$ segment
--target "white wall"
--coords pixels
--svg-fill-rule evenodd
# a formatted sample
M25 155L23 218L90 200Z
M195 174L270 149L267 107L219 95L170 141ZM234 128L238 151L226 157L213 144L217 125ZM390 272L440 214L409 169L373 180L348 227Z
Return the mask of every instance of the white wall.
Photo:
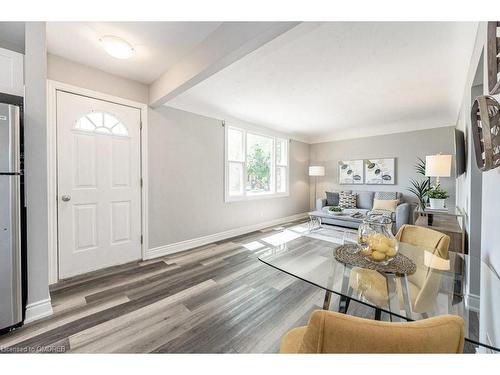
M491 340L496 346L500 345L500 322L498 318L498 311L500 311L500 302L494 295L499 293L498 276L500 272L500 232L498 225L500 214L500 168L482 173L482 206L481 247L480 256L486 265L473 271L481 273L480 287L480 322L479 327L481 340L487 341ZM480 22L465 86L460 114L457 123L457 128L470 134L471 130L470 114L471 104L471 92L478 64L483 50L485 54L482 68L484 87L484 94L488 93L486 42L487 38L487 22ZM477 192L471 190L470 174L466 174L457 180L457 205L461 206L468 213L472 212L471 201L471 196ZM468 146L469 153L473 152L473 146ZM472 160L468 157L468 169ZM500 101L500 94L495 98Z
M325 197L325 191L344 190L350 189L357 190L388 191L401 191L407 200L416 200L407 190L410 178L423 179L423 176L416 174L414 166L417 161L417 157L425 158L425 156L439 153L448 154L454 154L453 141L453 126L430 129L361 138L342 140L315 144L311 145L311 163L325 166L326 170L325 177L320 177L318 181L318 198ZM372 158L396 157L396 185L338 185L338 161L343 160L350 160ZM441 185L451 194L447 204L453 204L455 200L455 190L454 177L449 178L441 178ZM313 205L314 187L314 180L311 180L311 205Z
M482 213L481 246L481 257L489 264L496 269L496 272L500 272L500 232L497 224L500 213L500 196L498 192L500 184L500 168L488 171L482 174L483 181L482 186ZM469 135L471 131L470 115L471 103L471 88L473 84L476 71L481 55L486 44L487 32L487 26L486 22L481 22L479 26L473 54L471 60L459 118L457 122L457 128ZM466 174L457 179L457 204L467 212L471 212L470 203L470 174ZM487 80L487 57L485 52L483 67L484 94L487 94L488 89ZM469 142L468 152L470 156L473 151L473 147ZM496 95L497 100L500 100L500 95ZM469 157L468 164L471 162ZM470 164L466 167L470 168Z
M148 103L148 86L138 82L113 75L97 69L93 68L48 53L47 58L47 77L52 80L58 81L99 92L108 94L142 103Z
M309 183L307 173L309 154L309 145L295 141L291 143L290 197L245 202L223 203L224 135L221 121L161 106L155 109L149 108L149 219L149 247L154 248L259 223L308 211ZM54 80L140 102L147 103L147 86L143 84L120 77L52 55L48 55L48 78Z
M308 211L309 182L308 181L309 145L298 141L292 141L290 145L290 196L286 197L228 203L224 203L224 128L219 120L214 119L166 107L161 107L149 110L149 235L150 249L182 241L298 214Z

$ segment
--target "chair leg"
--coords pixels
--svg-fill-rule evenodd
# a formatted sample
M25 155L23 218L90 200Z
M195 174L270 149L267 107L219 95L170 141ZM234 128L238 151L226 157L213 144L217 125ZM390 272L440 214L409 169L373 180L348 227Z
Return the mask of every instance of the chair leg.
M376 308L375 311L375 320L380 321L381 319L381 313L382 313L381 309Z
M329 310L330 308L332 292L326 291L323 305L323 310Z
M339 307L338 312L345 314L347 314L349 305L351 300L349 297L341 296L340 299L339 303Z
M347 314L349 305L351 300L351 298L347 298L345 309L345 313Z

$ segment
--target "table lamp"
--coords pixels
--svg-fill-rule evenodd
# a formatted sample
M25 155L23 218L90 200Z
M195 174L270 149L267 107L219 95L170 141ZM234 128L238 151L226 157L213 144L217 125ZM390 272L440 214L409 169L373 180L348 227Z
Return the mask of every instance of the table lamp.
M443 155L439 154L435 155L426 156L426 160L425 175L428 177L436 177L436 186L439 187L440 183L439 177L450 177L451 173L452 155Z
M317 185L317 181L318 177L326 176L325 175L325 170L324 166L309 166L309 176L314 177L315 177L315 184L314 201L314 205L316 205L316 201Z

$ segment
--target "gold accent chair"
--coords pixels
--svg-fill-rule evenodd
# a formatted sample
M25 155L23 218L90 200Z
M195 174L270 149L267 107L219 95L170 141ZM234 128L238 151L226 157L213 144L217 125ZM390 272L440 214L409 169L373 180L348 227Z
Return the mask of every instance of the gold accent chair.
M434 249L434 254L444 259L448 259L448 252L450 241L450 237L447 235L435 230L429 228L413 225L403 224L396 235L396 239L401 242L408 243L417 246L424 247L428 249Z
M290 331L283 337L281 342L280 353L463 353L464 339L464 322L461 317L450 315L445 315L413 322L395 323L375 321L324 310L317 310L312 313L307 326L295 328Z
M426 316L427 313L432 311L439 289L441 278L441 274L431 267L425 266L424 259L425 255L423 251L422 254L418 254L419 259L414 259L417 265L417 270L413 275L407 275L410 301L412 312L420 313ZM398 241L420 247L432 253L432 257L440 259L447 260L450 237L440 232L428 228L406 224L401 227L396 235ZM387 282L384 275L376 271L360 268L353 268L350 274L349 286L356 292L360 293L367 300L381 307L388 308L388 299ZM402 303L402 292L400 284L398 280L397 287L400 302ZM377 310L375 318L379 319L381 310Z

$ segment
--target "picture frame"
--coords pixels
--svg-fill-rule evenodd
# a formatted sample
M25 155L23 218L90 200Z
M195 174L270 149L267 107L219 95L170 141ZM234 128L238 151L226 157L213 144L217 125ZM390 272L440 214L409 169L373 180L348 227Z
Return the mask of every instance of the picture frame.
M358 160L340 160L338 163L338 181L340 185L358 185L364 183L364 171L363 167L364 163L363 158Z
M368 185L396 185L396 158L374 158L370 159L364 159L364 183Z

